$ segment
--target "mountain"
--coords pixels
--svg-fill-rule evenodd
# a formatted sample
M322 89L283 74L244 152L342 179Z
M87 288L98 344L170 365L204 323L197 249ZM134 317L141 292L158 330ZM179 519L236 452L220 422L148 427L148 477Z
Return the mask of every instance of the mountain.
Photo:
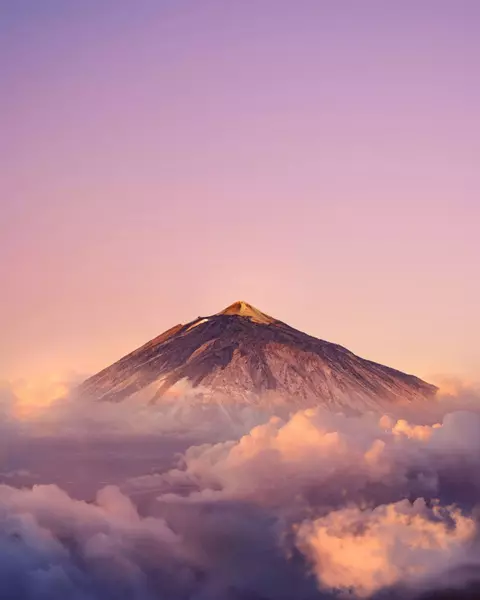
M98 400L117 402L127 398L137 398L156 403L178 403L189 397L189 403L218 404L228 410L228 406L251 406L293 410L320 405L332 410L359 413L369 410L387 409L425 401L433 396L438 389L416 377L359 357L342 346L312 337L262 312L245 302L238 301L217 314L198 318L184 325L177 325L85 381L79 389L81 393Z

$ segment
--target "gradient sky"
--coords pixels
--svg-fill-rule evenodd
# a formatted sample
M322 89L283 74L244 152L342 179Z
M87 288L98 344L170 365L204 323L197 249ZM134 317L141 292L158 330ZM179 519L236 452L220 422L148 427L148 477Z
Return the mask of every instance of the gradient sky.
M1 197L0 238L0 379L38 376L70 370L92 373L174 324L218 311L241 298L309 333L342 344L361 355L419 375L456 374L477 380L480 369L480 2L461 0L344 1L334 0L4 0L0 2L0 173Z

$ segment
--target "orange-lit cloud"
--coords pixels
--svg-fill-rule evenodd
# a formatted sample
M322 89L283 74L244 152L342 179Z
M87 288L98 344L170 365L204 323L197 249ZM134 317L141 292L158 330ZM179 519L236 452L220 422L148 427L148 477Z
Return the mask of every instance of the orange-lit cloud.
M35 417L50 407L52 403L68 394L70 385L60 376L52 375L41 379L17 380L10 383L10 389L15 399L13 406L13 412L15 417L19 419L23 419Z
M356 596L366 597L383 587L391 586L399 581L413 583L427 575L431 578L436 572L441 573L455 561L465 557L467 544L472 541L476 532L476 525L474 520L463 515L459 510L452 507L438 507L428 508L424 500L420 497L412 504L407 500L363 511L357 507L344 509L330 513L325 517L302 524L298 532L298 540L313 562L319 582L322 587L344 590L353 590Z

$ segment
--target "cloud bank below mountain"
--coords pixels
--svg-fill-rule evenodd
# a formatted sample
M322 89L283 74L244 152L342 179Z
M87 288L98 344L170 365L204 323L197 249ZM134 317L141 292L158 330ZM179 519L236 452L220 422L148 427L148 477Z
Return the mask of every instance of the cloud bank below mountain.
M460 396L451 393L438 401L436 413L403 420L373 413L354 418L316 408L299 411L288 418L263 418L249 428L227 440L206 424L198 421L197 440L187 441L187 449L158 471L135 473L115 486L104 486L90 502L76 499L52 484L21 488L11 486L13 476L28 477L28 471L5 472L0 491L0 585L9 596L24 600L64 599L89 600L116 598L147 600L159 598L207 600L339 598L435 598L448 591L449 597L468 597L472 586L479 585L480 415L476 391L462 389ZM68 398L52 403L47 414L16 417L15 394L4 391L0 427L13 443L24 437L81 437L86 443L113 430L115 435L150 438L165 416L158 408L133 405L88 405L88 411ZM177 434L185 436L185 422L179 421ZM173 414L168 426L171 433L175 433Z

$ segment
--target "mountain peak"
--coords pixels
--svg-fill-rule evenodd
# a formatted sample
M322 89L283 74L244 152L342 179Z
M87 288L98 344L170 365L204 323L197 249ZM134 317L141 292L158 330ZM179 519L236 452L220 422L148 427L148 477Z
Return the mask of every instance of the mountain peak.
M245 301L237 301L220 312L170 329L92 377L81 385L80 391L92 398L116 401L126 398L144 398L151 402L173 402L179 386L186 385L188 403L181 402L181 406L219 407L228 414L229 408L251 406L259 410L287 412L318 406L334 411L360 413L374 410L389 411L416 401L425 401L435 394L436 388L412 376L359 357L339 345L315 338L265 314Z
M219 313L221 315L232 315L247 318L255 322L266 324L274 323L275 319L257 309L247 302L241 300L233 303Z

